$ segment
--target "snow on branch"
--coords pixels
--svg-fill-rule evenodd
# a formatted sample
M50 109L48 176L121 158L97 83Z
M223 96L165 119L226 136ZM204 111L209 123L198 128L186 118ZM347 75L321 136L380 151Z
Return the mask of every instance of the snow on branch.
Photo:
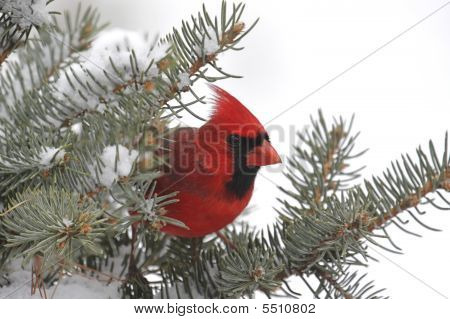
M19 111L27 107L23 104L29 104L24 99L36 92L46 93L45 86L56 81L61 70L76 61L81 52L89 47L94 36L104 27L98 23L99 18L98 11L90 9L82 10L79 6L75 17L65 12L64 21L54 20L52 28L39 29L39 33L31 37L25 46L17 48L9 57L0 69L0 113L2 118L13 121ZM40 95L38 94L31 99L36 101L31 109L35 109L38 105ZM42 113L41 107L33 111ZM30 110L25 110L28 115Z
M50 23L50 13L47 9L48 2L45 0L0 0L0 66L8 56L22 41L27 39L33 27L39 28Z
M100 167L100 172L98 175L98 177L100 184L107 187L111 187L114 182L119 180L119 178L127 177L131 172L134 163L138 155L138 151L134 150L130 150L122 145L112 145L104 148L99 160L104 164ZM93 176L95 176L95 171L99 170L92 167L91 170Z
M38 26L38 27L49 22L50 20L50 15L46 8L47 0L0 0L0 11L4 14L8 14L10 17L11 23L16 24L23 29L30 27L31 25Z

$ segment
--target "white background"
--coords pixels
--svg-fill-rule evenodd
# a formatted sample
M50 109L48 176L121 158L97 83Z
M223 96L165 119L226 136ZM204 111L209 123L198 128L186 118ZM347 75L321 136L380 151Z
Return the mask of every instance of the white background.
M221 65L229 72L244 75L243 79L222 81L220 85L238 98L265 124L281 112L384 44L446 2L442 0L352 1L266 1L246 0L247 8L243 20L248 24L258 17L262 20L242 43L246 47L244 51L228 53L219 58ZM326 116L341 115L346 118L356 114L355 131L361 131L358 149L369 148L369 152L354 164L366 165L363 177L380 174L390 161L407 152L413 156L416 145L425 145L431 138L441 150L445 132L450 127L450 4L442 10L391 43L289 111L269 124L287 129L293 126L300 131L308 122L308 117L321 108ZM391 262L374 253L380 259L379 263L372 262L368 270L370 279L374 279L377 287L388 287L386 294L394 298L443 298L440 294L427 287L424 282L446 296L450 295L449 265L450 221L449 213L428 207L428 213L422 220L444 231L436 233L422 228L413 222L409 229L421 232L423 238L410 237L394 227L390 230L395 242L403 248L404 255L396 255L381 251ZM90 3L99 8L104 21L109 21L113 27L147 31L151 34L165 34L200 9L203 1L83 0L85 4ZM261 226L272 223L276 215L272 207L277 206L276 197L281 195L274 184L260 176L257 180L256 190L251 205L255 208L247 218ZM288 155L292 139L281 139L275 134L271 137L275 146L283 156ZM266 170L261 173L276 184L287 185L287 181L279 171ZM59 9L75 7L74 0L57 0L53 7ZM211 14L220 11L220 0L205 1ZM187 117L182 120L195 126L202 125L199 121ZM200 105L194 111L206 115L208 107ZM200 85L197 91L207 94L206 86Z

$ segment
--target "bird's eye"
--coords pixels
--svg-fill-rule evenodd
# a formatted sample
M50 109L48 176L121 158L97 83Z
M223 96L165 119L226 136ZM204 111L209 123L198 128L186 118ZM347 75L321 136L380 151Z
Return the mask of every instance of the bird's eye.
M237 134L233 134L229 136L228 140L230 145L234 146L238 146L240 144L241 140L240 136L236 135Z

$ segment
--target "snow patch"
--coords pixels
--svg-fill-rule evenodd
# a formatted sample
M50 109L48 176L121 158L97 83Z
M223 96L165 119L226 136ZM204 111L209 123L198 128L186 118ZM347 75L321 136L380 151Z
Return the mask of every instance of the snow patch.
M170 48L170 44L166 42L162 43L159 43L152 48L149 53L148 56L149 61L153 60L154 62L158 62L164 58L165 57L166 57Z
M91 48L84 53L79 63L71 65L67 73L69 79L65 76L61 76L54 84L54 96L60 100L71 99L72 103L84 109L95 110L103 114L108 103L112 103L117 97L115 89L133 78L133 72L142 72L146 70L151 62L156 63L166 56L171 45L164 43L159 43L152 48L152 42L142 33L115 28L110 30L101 32L93 43ZM156 66L152 66L147 74L150 79L158 76L159 71ZM135 70L131 69L130 60L132 56ZM89 86L93 92L84 88ZM99 94L102 98L102 103L99 99ZM83 95L78 93L83 91Z
M129 216L129 212L127 207L123 206L123 204L116 200L113 196L109 195L107 199L107 202L108 206L106 210L108 213L112 214L116 214L121 217Z
M199 45L194 46L194 51L200 56L213 54L217 52L220 48L220 42L213 27L209 26L208 26L206 30L203 42L203 48ZM199 34L197 36L200 40L203 37Z
M128 176L138 155L138 151L134 150L130 150L122 145L113 145L111 146L107 146L103 151L100 158L104 165L101 169L101 172L98 177L100 184L107 187L111 187L113 183L121 177ZM91 172L95 177L95 173L93 167L91 167Z
M39 162L42 166L47 167L51 166L52 163L57 163L64 159L65 151L60 148L51 147L47 147L39 154L38 159Z
M73 221L65 217L62 220L63 224L65 227L69 227L73 225Z
M62 299L76 298L93 299L109 298L116 299L122 298L119 291L120 282L114 281L109 284L100 281L93 277L84 277L75 273L73 276L65 276L60 280L59 284L46 289L47 298ZM6 286L2 281L2 286L0 289L0 298L19 299L41 299L39 292L37 292L33 295L30 294L31 279L31 265L24 268L21 267L21 263L19 259L15 259L6 267L7 278L10 283Z
M80 136L82 132L83 128L83 126L81 122L78 123L72 124L70 128L72 132L78 136Z
M185 73L181 73L178 77L179 81L177 85L180 90L185 87L191 85L190 77L188 73L184 72Z

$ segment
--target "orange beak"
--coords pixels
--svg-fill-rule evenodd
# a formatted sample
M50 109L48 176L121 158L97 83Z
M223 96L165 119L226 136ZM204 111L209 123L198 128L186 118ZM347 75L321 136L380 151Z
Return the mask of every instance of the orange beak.
M259 166L263 166L281 163L281 159L279 155L270 143L266 140L264 140L263 144L254 148L253 150L249 152L246 158L247 160L247 165L252 167Z

